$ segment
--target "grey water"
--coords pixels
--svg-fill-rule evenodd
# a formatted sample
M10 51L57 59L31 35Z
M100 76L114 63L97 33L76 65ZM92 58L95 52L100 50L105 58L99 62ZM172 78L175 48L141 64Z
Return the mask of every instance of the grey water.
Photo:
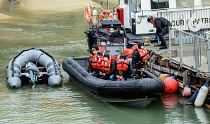
M63 5L59 4L59 2L66 2L66 4L70 4L75 0L51 0L58 3L50 3L49 0L31 0L32 5L29 4L27 0L19 0L17 4L11 4L4 0L0 0L0 72L0 124L33 124L37 123L42 124L140 124L191 124L210 123L210 110L204 107L196 108L191 105L185 105L183 104L186 99L181 97L175 93L173 94L163 94L147 108L136 108L107 103L93 97L72 83L67 73L62 70L63 84L58 87L50 87L44 84L38 84L33 90L28 84L18 89L14 89L7 87L6 74L6 68L9 61L15 56L23 50L31 48L37 48L42 49L52 55L61 63L65 57L74 56L87 56L87 45L84 31L89 29L89 25L84 20L84 13L83 15L84 6L91 1L78 0L79 5L78 8L72 10ZM51 4L50 9L47 9L48 6L41 7L43 1L47 1ZM38 8L31 10L30 6ZM62 8L62 12L57 10Z

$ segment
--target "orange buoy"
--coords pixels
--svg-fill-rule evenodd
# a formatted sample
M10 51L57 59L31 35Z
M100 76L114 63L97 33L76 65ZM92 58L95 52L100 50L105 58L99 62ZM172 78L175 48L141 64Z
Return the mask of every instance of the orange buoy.
M91 23L92 21L92 13L91 6L88 4L87 4L84 10L84 12L85 18L88 23Z
M100 15L99 20L100 21L105 17L103 16L108 15L110 19L111 17L113 20L114 16L111 11L107 10L103 10L105 11L102 11Z
M165 90L164 91L168 93L174 93L178 88L178 81L176 80L171 76L169 77L167 77L164 81Z
M163 82L168 76L169 78L169 74L163 74L159 76L159 80L160 78Z

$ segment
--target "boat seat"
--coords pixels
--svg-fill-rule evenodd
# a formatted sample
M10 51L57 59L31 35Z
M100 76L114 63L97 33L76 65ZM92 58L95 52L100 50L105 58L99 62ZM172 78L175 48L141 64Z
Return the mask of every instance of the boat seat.
M38 67L39 71L42 72L46 72L46 68L44 67ZM25 73L26 72L26 68L21 68L21 73Z

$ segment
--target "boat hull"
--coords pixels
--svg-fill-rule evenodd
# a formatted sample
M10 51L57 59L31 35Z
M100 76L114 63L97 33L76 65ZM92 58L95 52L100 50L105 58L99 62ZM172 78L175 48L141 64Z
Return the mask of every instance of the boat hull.
M150 76L150 78L144 78L135 80L123 81L117 81L105 80L97 78L92 76L85 70L83 66L81 66L77 61L76 63L76 59L84 59L82 58L75 58L67 57L69 58L65 58L62 64L63 69L74 79L76 80L75 82L82 87L87 91L92 94L105 98L118 99L128 99L147 98L145 97L151 98L155 97L163 93L164 89L164 85L162 81L157 77L153 74L148 71L149 70L144 70L144 73Z

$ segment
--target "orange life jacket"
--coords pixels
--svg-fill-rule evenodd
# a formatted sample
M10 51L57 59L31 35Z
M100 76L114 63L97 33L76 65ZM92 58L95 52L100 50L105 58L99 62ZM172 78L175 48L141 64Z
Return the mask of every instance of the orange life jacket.
M106 53L105 46L99 46L99 50L100 50L104 53ZM97 54L91 54L89 55L90 59L88 60L90 60ZM97 56L96 55L96 57L97 57Z
M117 70L120 71L126 71L127 70L129 65L129 61L126 59L124 59L124 62L120 62L120 58L117 58L116 61Z
M94 55L91 59L91 64L92 68L96 69L100 69L103 59L102 55L101 58L97 58L99 57L96 55Z
M143 48L145 49L138 49L139 55L142 59L142 62L146 61L149 57L149 55L147 49Z
M111 57L108 61L104 61L103 59L100 70L102 70L102 72L109 72L111 69L111 64L112 60Z
M126 49L122 52L125 54L130 58L132 57L133 49Z
M131 58L134 50L138 48L138 46L137 45L133 45L135 46L131 46L133 47L129 49L126 49L122 52L125 54L130 58Z
M100 50L104 53L106 53L106 49L105 46L98 46L99 50Z

